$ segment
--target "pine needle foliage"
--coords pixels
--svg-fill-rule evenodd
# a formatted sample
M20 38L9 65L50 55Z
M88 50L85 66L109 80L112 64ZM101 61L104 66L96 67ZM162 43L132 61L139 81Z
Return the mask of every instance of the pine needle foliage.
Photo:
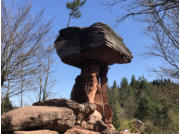
M67 2L66 4L66 8L72 11L69 13L69 19L67 25L68 28L70 23L71 18L73 18L77 19L81 17L81 12L79 11L80 7L81 7L85 4L86 0L80 1L82 0L74 0L71 2Z

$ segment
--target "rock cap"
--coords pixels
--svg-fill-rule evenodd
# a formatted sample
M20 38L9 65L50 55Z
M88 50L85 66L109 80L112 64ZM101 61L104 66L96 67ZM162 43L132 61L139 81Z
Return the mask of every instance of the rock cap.
M92 61L96 62L100 64L111 65L116 63L120 64L127 63L131 62L132 57L133 58L132 54L129 50L125 45L122 38L118 35L106 24L99 22L98 22L88 27L71 27L65 28L59 31L59 35L56 40L54 45L59 56L64 63L81 68L86 62Z

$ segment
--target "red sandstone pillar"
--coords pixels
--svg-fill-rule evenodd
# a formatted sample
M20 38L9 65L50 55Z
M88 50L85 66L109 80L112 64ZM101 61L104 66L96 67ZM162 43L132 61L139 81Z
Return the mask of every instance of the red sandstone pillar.
M95 103L97 107L97 111L99 111L102 115L104 122L108 125L106 126L110 126L112 122L112 118L113 114L110 105L108 104L107 95L107 83L108 79L107 77L108 67L104 65L97 64L92 62L88 62L90 63L86 63L81 69L81 73L76 79L76 80L75 84L71 93L71 99L76 101L80 103L90 102L91 103Z
M100 88L99 85L98 79L99 75L99 69L100 69L99 65L98 65L94 63L88 63L84 65L81 70L81 74L76 78L76 81L71 93L71 99L76 101L80 103L91 102L89 103L94 103L94 98L98 88Z
M100 73L99 72L100 79L101 89L100 87L96 93L95 98L95 100L94 100L97 107L97 109L102 115L104 121L107 125L107 126L111 127L112 121L112 117L113 115L112 110L109 104L108 105L107 92L107 83L108 79L107 77L108 67L106 66L101 66Z

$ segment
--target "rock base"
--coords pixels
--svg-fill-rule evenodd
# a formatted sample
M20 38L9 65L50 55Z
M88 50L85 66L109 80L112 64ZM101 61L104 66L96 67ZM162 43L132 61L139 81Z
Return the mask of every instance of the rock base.
M121 132L116 131L111 125L113 124L106 125L108 124L103 121L101 113L96 110L96 106L95 104L87 103L80 104L74 101L65 99L51 99L53 100L41 101L43 102L34 103L33 106L29 106L9 111L9 112L3 114L1 118L2 125L1 129L3 134L124 134Z

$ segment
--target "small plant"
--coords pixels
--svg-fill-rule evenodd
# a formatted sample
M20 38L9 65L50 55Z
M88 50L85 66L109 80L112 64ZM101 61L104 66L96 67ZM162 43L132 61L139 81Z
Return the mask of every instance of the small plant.
M144 123L139 120L135 119L134 119L130 121L129 124L129 125L131 129L130 128L131 132L139 133L142 133L144 130Z
M73 2L67 2L66 4L66 8L71 10L70 14L69 12L69 17L67 25L68 28L70 23L71 18L76 18L77 19L81 17L81 11L80 13L79 8L83 6L85 4L86 0L80 1L82 0L73 0Z

